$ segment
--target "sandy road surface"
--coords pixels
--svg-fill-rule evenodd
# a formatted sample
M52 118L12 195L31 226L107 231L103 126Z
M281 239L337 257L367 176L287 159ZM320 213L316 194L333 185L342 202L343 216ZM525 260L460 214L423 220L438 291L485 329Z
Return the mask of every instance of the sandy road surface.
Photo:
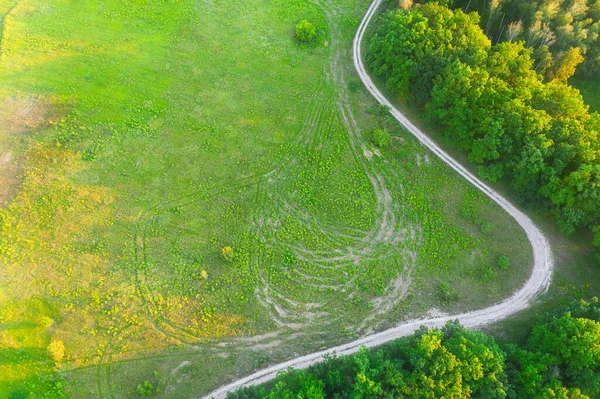
M441 327L448 321L458 319L466 328L476 328L497 321L526 308L535 296L547 290L550 283L553 264L551 250L547 240L530 219L499 194L473 175L441 149L391 104L375 86L365 70L361 55L361 44L366 29L382 0L375 0L370 6L357 31L353 45L354 65L362 81L378 102L390 108L391 114L423 144L452 168L509 213L525 231L533 249L534 263L531 275L525 285L504 301L484 309L448 316L408 321L396 327L358 339L352 342L322 351L302 356L262 370L219 388L204 398L224 399L227 392L246 386L261 384L274 378L277 373L290 367L305 368L321 360L325 354L333 352L340 354L350 354L356 352L361 346L374 347L403 336L411 335L421 324L430 327Z

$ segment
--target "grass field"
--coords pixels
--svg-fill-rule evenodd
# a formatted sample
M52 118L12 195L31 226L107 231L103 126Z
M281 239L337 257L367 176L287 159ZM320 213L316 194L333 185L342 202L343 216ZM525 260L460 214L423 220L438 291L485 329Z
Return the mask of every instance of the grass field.
M590 111L595 112L600 112L600 76L586 78L578 76L575 76L569 80L569 83L578 89L582 94L586 103L590 106Z
M2 23L0 67L0 157L2 164L0 194L6 203L0 212L0 398L76 397L136 397L136 386L148 380L156 397L190 398L232 377L277 360L315 350L435 309L447 312L481 307L506 297L527 277L532 258L526 238L514 221L425 150L378 109L351 69L350 42L367 2L348 0L309 2L299 0L195 1L0 0ZM294 38L294 25L303 18L314 22L319 34L314 46L301 46ZM376 148L369 139L375 126L392 135L389 145ZM501 254L512 260L506 270L495 264Z

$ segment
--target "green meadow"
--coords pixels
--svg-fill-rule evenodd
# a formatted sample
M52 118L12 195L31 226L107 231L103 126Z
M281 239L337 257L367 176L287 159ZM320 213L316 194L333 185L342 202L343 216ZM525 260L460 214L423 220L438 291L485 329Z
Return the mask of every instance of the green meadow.
M0 398L71 398L194 397L251 370L431 312L452 312L482 307L508 296L526 280L532 263L531 250L523 232L512 219L433 156L375 105L353 70L350 53L352 36L369 2L361 0L248 0L240 3L227 0L105 0L0 0L1 31L0 80L0 255ZM311 45L298 43L294 35L295 24L306 19L315 25L318 36Z

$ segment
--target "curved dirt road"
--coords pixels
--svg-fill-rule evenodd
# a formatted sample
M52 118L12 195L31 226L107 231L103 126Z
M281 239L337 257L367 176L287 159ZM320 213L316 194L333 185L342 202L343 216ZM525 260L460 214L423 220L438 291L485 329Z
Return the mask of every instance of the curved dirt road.
M378 102L390 108L390 113L423 144L452 168L509 213L525 231L533 249L534 263L531 275L523 287L506 300L490 307L465 313L435 318L411 320L391 329L367 336L352 342L322 351L306 355L265 369L221 387L209 394L204 398L224 399L227 392L246 386L261 384L274 378L277 373L290 367L305 368L321 360L325 354L335 352L339 354L350 354L356 352L361 346L374 347L403 336L410 335L422 325L429 327L442 327L447 321L458 319L462 325L468 328L476 328L497 321L526 308L534 297L547 289L550 283L553 265L551 250L545 237L529 218L496 192L482 182L453 159L416 127L398 110L390 103L376 87L366 72L361 55L361 44L366 29L382 0L375 0L371 5L361 23L354 39L353 47L354 65L363 83Z

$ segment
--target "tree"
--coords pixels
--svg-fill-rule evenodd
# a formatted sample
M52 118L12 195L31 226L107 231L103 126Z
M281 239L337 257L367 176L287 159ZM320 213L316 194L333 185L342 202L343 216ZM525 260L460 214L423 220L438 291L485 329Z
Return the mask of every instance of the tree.
M503 371L504 355L494 341L480 333L473 332L466 330L456 322L450 322L441 330L428 330L422 329L413 336L405 340L400 340L390 352L399 351L401 359L406 359L403 365L406 375L405 379L406 387L403 391L403 397L412 398L462 398L477 397L494 399L505 397L506 378Z
M373 355L367 348L362 348L353 356L353 360L355 371L355 378L350 399L369 399L379 397L384 393L381 384L383 369L382 353L378 352Z
M551 68L554 62L553 56L548 46L544 45L540 46L534 48L532 55L535 60L535 68L534 66L535 71L543 75L546 75L547 71Z
M506 346L507 360L507 364L506 368L508 377L512 383L513 392L508 396L512 398L519 398L534 397L540 393L546 382L546 376L550 367L551 359L549 355L529 351L514 345L510 344Z
M588 396L581 393L580 389L576 388L571 389L564 387L558 380L554 379L550 383L544 386L539 394L534 397L537 399L591 399Z
M562 230L568 233L574 232L575 228L586 224L598 219L600 212L600 193L597 191L600 186L600 164L582 164L574 171L570 173L563 178L552 177L548 183L543 187L542 191L551 200L554 205L553 213L557 218Z
M453 11L443 5L436 3L421 4L409 11L390 12L384 17L383 22L371 40L367 60L377 74L386 77L386 86L406 100L409 95L409 82L418 76L416 72L419 67L440 73L446 66L458 59L469 65L477 65L484 60L491 43L478 26L479 18L476 13L466 14L459 10ZM428 82L420 80L424 86L429 87L436 76L430 73ZM413 87L413 92L420 89Z
M301 20L296 26L295 30L296 36L301 43L308 44L314 41L316 37L316 29L312 23L306 20Z
M557 366L568 382L577 384L578 386L588 388L596 397L600 392L600 323L590 319L573 317L569 311L561 317L555 317L547 322L536 325L528 342L531 349L536 351L546 353L551 357L551 363Z
M555 63L548 73L549 78L564 82L574 75L576 70L577 66L583 62L584 58L581 53L581 49L578 47L574 47L563 53L559 53L555 58Z
M577 69L585 74L592 74L600 70L600 42L598 38L600 15L600 5L598 0L539 0L533 1L511 0L493 0L484 2L489 6L483 11L486 34L498 41L504 40L509 41L524 40L530 48L534 49L533 55L536 61L536 70L543 74L557 73L550 68L552 59L556 60L563 57L572 48L578 48L584 61ZM456 6L465 9L473 2L472 0L458 0ZM571 73L566 68L564 72Z
M541 316L534 326L527 345L506 344L500 347L493 338L482 333L466 330L457 321L447 323L443 328L427 330L424 326L411 336L400 338L373 351L362 347L354 355L336 357L330 356L306 370L289 370L279 374L273 382L265 386L245 388L227 394L227 399L308 399L337 398L360 399L391 398L452 398L519 399L523 398L542 399L586 399L600 397L600 376L597 356L600 324L594 319L600 319L600 301L596 298L571 303L565 308Z
M399 0L399 8L403 9L403 10L407 11L411 9L413 5L413 0Z

